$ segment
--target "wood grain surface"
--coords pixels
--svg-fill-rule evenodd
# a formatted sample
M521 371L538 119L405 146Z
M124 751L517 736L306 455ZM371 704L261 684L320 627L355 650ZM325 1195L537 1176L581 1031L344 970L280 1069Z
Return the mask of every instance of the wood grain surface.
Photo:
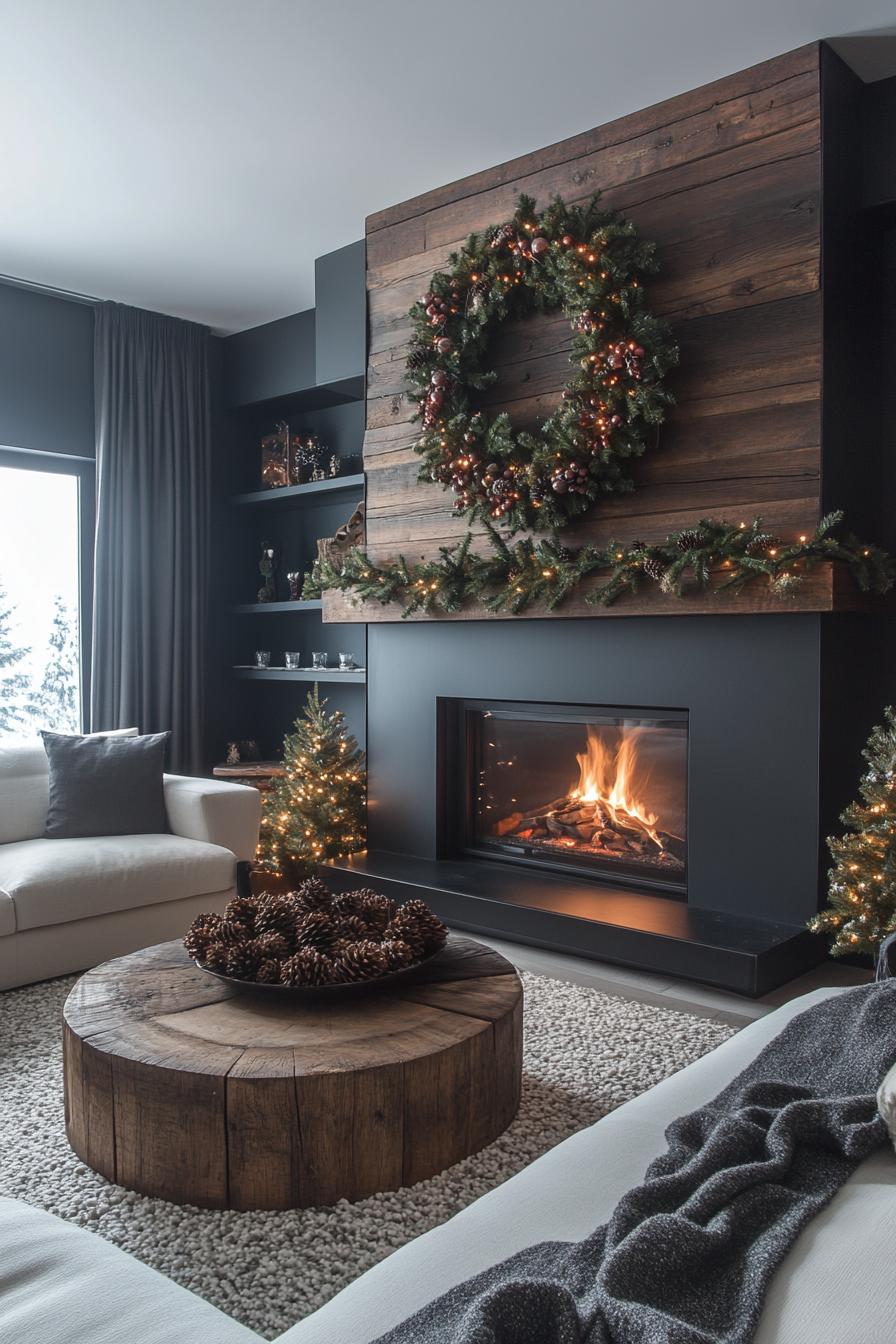
M280 1209L330 1204L341 1198L356 1199L428 1178L492 1141L509 1125L519 1106L522 1047L522 988L513 967L502 956L469 939L452 936L445 950L398 990L331 1005L240 993L198 969L176 941L106 963L82 977L67 1000L64 1016L66 1126L70 1144L81 1159L110 1180L150 1196L207 1207Z
M669 383L677 402L654 447L635 468L636 491L608 500L568 534L571 543L659 539L704 515L747 520L760 514L771 528L790 536L811 529L821 514L821 139L820 46L813 44L730 77L383 211L367 220L369 359L364 463L367 476L367 543L374 560L404 553L410 561L429 556L465 535L467 523L451 514L452 494L417 478L420 462L412 447L418 436L403 374L409 339L408 307L471 231L481 231L509 216L523 190L544 206L556 192L572 203L601 190L605 204L620 209L657 245L661 272L650 284L649 305L671 322L683 356ZM562 315L552 313L509 324L497 331L488 358L499 379L482 397L483 407L509 410L518 426L537 426L555 408L569 371L570 329ZM324 603L324 620L395 620L396 612L330 595ZM797 609L826 610L837 582L822 573ZM628 610L683 614L703 607L674 603L654 591ZM554 615L627 614L579 604L563 608ZM769 602L744 594L735 603L737 610L771 610ZM459 619L489 618L491 614L471 606Z

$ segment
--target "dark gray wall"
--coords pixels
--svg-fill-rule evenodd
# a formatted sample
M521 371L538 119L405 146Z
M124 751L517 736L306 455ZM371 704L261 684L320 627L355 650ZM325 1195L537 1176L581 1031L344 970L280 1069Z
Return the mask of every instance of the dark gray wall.
M298 390L312 387L315 382L315 312L311 309L232 335L224 340L223 392L226 406L237 406L292 394Z
M820 621L816 616L668 617L540 622L525 620L439 624L373 625L368 627L370 799L370 848L436 857L436 696L449 696L688 709L690 733L689 902L702 908L798 925L817 910L819 887L819 757Z
M316 329L315 333L316 379L318 383L328 383L363 375L366 365L366 243L362 240L318 258L315 263Z
M0 446L94 458L95 454L93 350L94 314L90 305L53 297L10 285L0 284Z

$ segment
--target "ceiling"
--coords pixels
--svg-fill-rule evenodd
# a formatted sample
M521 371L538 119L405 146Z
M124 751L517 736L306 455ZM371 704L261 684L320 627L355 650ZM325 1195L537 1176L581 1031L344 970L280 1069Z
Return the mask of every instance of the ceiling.
M287 0L0 0L0 273L194 319L222 332L240 330L313 305L313 258L362 237L366 215L413 195L617 117L818 38L847 36L837 47L866 80L896 72L893 0L643 0L639 3L604 0Z

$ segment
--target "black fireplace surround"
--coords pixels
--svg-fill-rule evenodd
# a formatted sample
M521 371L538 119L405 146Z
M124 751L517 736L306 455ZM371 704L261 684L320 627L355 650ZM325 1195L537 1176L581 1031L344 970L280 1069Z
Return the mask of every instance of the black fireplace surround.
M337 886L368 882L403 899L419 894L454 926L717 985L749 995L761 994L821 959L825 944L805 931L805 922L819 907L826 865L824 838L855 787L859 746L875 712L854 669L873 665L874 624L862 616L773 615L371 624L368 648L369 850L329 871ZM623 728L663 728L672 777L681 778L686 797L669 802L670 778L647 811L676 854L658 862L658 846L620 810L592 845L597 795L587 797L590 811L575 797L576 756L585 752L589 726L613 764ZM482 714L502 715L499 736L482 731ZM543 782L531 751L537 725ZM521 779L520 792L503 777L509 770Z

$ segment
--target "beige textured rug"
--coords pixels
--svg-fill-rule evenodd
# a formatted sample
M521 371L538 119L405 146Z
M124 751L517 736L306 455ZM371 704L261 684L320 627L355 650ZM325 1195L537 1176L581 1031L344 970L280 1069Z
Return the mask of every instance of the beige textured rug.
M360 1273L416 1235L444 1221L566 1137L734 1035L733 1027L667 1009L642 1004L548 978L523 974L526 1001L523 1097L520 1112L510 1129L485 1151L412 1188L334 1207L282 1213L209 1212L142 1197L110 1184L85 1167L69 1149L64 1132L60 1027L62 1005L74 977L0 994L0 1194L14 1196L98 1233L269 1338L320 1306Z

